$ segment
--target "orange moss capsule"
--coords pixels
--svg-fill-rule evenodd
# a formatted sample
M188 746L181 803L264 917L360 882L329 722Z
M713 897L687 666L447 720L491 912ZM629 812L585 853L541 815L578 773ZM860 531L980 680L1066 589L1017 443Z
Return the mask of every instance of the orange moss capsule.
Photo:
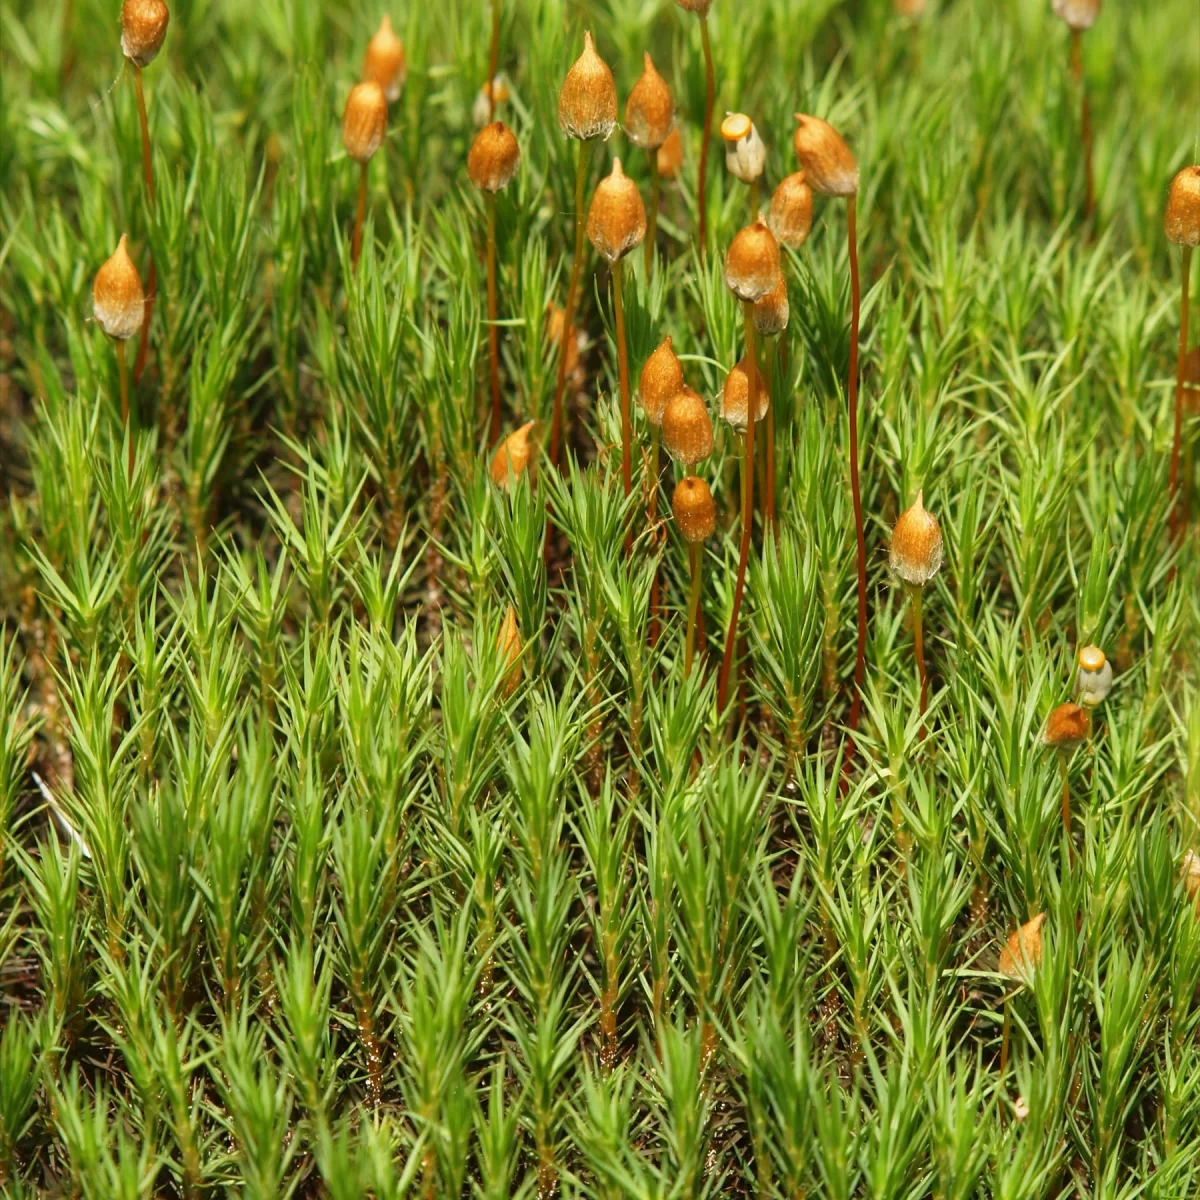
M163 0L124 0L121 10L121 49L125 57L139 67L144 67L150 64L158 54L164 41L169 22L169 10Z
M724 271L726 284L740 300L752 303L773 291L780 272L779 248L774 236L760 217L752 224L741 229L734 237L727 251Z
M551 304L547 317L547 335L549 343L554 346L560 346L562 343L565 314L561 307ZM572 325L566 341L566 374L571 375L579 366L579 345L578 330Z
M534 436L536 421L530 420L510 434L502 441L493 455L490 466L490 475L493 482L505 489L528 469L536 450L536 444Z
M684 386L682 367L672 348L672 339L669 335L648 357L641 371L639 385L640 402L648 421L655 426L661 426L667 404Z
M624 173L619 159L614 158L611 173L598 184L589 208L586 231L589 240L597 252L611 264L642 243L646 232L646 214L644 205L636 184Z
M671 132L674 121L674 107L670 89L656 69L649 53L644 53L644 70L628 95L625 111L625 132L633 144L644 149L655 149L662 146Z
M1025 983L1041 965L1043 956L1042 927L1047 915L1043 911L1023 924L1008 937L1006 944L1000 952L998 968L1000 973L1008 978Z
M144 316L145 298L140 276L127 251L127 234L123 234L113 255L98 269L93 286L93 306L95 318L107 335L117 340L128 340L140 331Z
M373 80L381 87L388 102L393 103L399 98L407 75L407 63L403 41L394 33L389 16L385 14L381 19L378 30L369 41L364 58L363 77L367 80Z
M1164 217L1164 230L1168 239L1175 244L1194 248L1200 245L1200 164L1183 168L1177 173L1170 186Z
M786 280L781 270L775 288L755 302L751 313L756 331L762 336L773 336L782 333L787 326L790 316L790 308Z
M354 85L347 99L342 122L342 138L348 156L360 163L368 162L380 147L386 131L387 117L387 104L382 88L373 79Z
M473 140L468 156L467 165L468 176L473 184L480 189L494 193L506 187L515 175L519 165L520 153L516 137L512 131L504 122L494 121L480 130Z
M1043 736L1044 745L1064 752L1073 750L1086 740L1090 731L1090 719L1087 709L1075 703L1064 703L1055 708L1048 719Z
M1098 17L1101 6L1101 0L1053 0L1053 12L1063 20L1074 31L1082 31L1091 27Z
M746 429L749 407L749 388L751 376L751 365L744 356L728 373L723 387L721 417L734 428L742 431ZM768 412L769 399L766 383L757 365L752 367L755 383L755 422L763 420Z
M701 478L690 475L681 480L675 487L672 499L672 510L674 518L684 539L693 545L707 540L715 532L716 518L715 504L708 484Z
M859 184L859 174L856 158L838 132L823 119L808 114L794 114L797 125L793 135L793 146L810 188L824 195L847 196L857 193Z
M668 403L662 417L662 435L663 443L671 457L689 467L708 457L713 450L713 429L707 407L702 397L686 385Z
M683 147L678 125L675 125L663 143L658 149L656 156L656 164L659 175L665 179L671 179L675 177L682 166L683 154Z
M560 91L558 110L559 124L564 134L571 138L586 140L597 138L608 139L617 122L617 94L611 70L596 51L590 32L584 32L584 50L569 70Z
M472 119L475 126L481 128L493 119L493 111L509 101L510 93L503 75L497 74L492 81L484 83L477 93L472 106Z
M787 176L780 182L772 196L768 221L769 226L779 242L792 249L798 249L806 241L812 226L813 210L813 199L812 192L802 171Z
M889 552L889 567L908 586L922 587L934 577L941 566L943 555L943 542L938 521L923 505L923 492L918 492L915 502L901 514L894 526Z
M514 605L508 604L497 639L496 650L504 666L504 678L501 686L504 698L510 697L519 685L522 677L522 645Z
M1185 890L1190 898L1194 900L1200 910L1200 856L1194 850L1188 850L1184 855L1181 866L1181 875Z

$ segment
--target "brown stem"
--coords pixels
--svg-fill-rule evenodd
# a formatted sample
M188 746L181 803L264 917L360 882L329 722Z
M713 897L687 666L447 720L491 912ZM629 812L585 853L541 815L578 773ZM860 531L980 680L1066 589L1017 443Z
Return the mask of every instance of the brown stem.
M587 166L590 159L591 141L581 140L578 153L575 194L575 252L569 284L561 336L559 360L554 399L550 443L550 459L553 466L557 467L559 459L559 448L563 424L563 396L565 388L569 338L572 332L575 307L583 258L583 244L585 217L583 201Z
M1090 219L1094 210L1094 179L1092 157L1092 135L1089 104L1083 79L1082 52L1081 44L1082 32L1074 28L1071 32L1071 73L1081 95L1081 138L1085 163L1085 219Z
M867 635L866 559L864 523L859 476L857 407L858 391L858 351L860 308L860 285L856 238L856 193L848 196L848 239L852 297L848 398L851 484L857 548L857 583L858 623L855 668L855 687L849 720L850 730L857 731L865 669L865 654Z
M707 227L706 204L706 181L708 150L715 97L715 82L710 40L706 15L700 15L700 23L706 75L706 97L704 122L702 133L697 193L698 215L698 237L700 253L703 258L706 253Z
M747 416L742 464L744 484L742 499L742 525L738 569L735 586L734 599L718 683L718 714L725 709L738 629L738 621L744 589L746 568L750 549L753 510L755 419L757 408L757 371L753 369L755 358L755 332L752 316L752 304L743 302L747 361L752 365L749 374Z
M151 149L141 67L131 63L138 106L142 148L143 176L152 215L156 207L156 198L153 175ZM152 317L157 283L155 262L151 256L146 289L143 319L139 348L134 371L134 384L139 383L148 357L149 329Z
M1004 1014L1000 1066L1000 1075L1003 1079L1007 1069L1009 1050L1011 1021L1010 1006L1010 998L1006 995L1004 1003Z
M485 194L488 215L487 236L487 278L489 354L490 360L491 412L489 445L494 445L500 436L501 420L498 344L496 270L496 235L495 194L488 190Z
M776 368L777 359L782 354L781 349L777 355L772 355L769 349L765 349L769 375L769 386L770 392L765 426L766 454L765 518L768 532L772 533L777 540L779 535L776 523L775 475L775 408L780 392L781 375ZM777 335L777 346L782 347L782 335Z
M489 121L494 120L496 105L494 81L497 75L501 19L500 0L492 0L492 23L488 77L487 84Z
M1069 778L1069 759L1067 753L1060 753L1060 761L1063 785L1061 805L1063 826L1068 848L1069 861L1074 861L1074 848L1071 833L1071 816Z
M650 477L647 510L647 529L653 531L658 513L658 494L660 465L660 426L651 425ZM656 564L651 590L650 605L649 642L651 646L656 645L659 635L659 625L660 585L659 570Z
M352 268L356 271L361 251L363 226L365 218L368 178L368 162L361 162L360 180L357 199L356 214L352 244Z
M130 412L129 393L129 384L126 360L126 349L124 340L118 339L114 341L119 373L122 426L128 429Z
M923 588L914 586L911 591L914 631L914 644L920 684L920 711L923 718L927 709L927 699L928 683L924 647L923 624ZM923 740L925 736L925 727L923 721L919 735Z
M1177 361L1173 439L1169 475L1169 506L1171 511L1170 524L1172 535L1177 535L1181 531L1180 512L1178 503L1180 464L1189 312L1190 270L1193 247L1185 245L1182 252L1181 321Z
M652 147L648 149L648 155L651 183L651 199L648 212L647 229L644 244L644 262L647 280L649 280L653 265L658 213L660 202L660 178L657 165L658 148Z
M70 33L73 20L73 0L65 0L62 12L62 21L60 35L61 58L60 63L60 89L64 88L70 76L74 66L75 57L69 44Z
M623 260L619 258L612 264L612 275L614 302L614 312L617 344L621 413L622 447L622 476L624 493L627 498L632 489L630 397L622 288ZM625 549L628 556L632 545L632 529L627 527Z
M148 119L143 87L142 68L132 63L132 68L138 107L142 146L143 172L144 180L152 211L155 206L155 191L153 179L152 160L148 128Z
M689 543L689 557L691 581L688 609L685 648L685 675L690 675L693 660L696 637L697 616L699 611L701 594L703 555L702 546L698 543Z

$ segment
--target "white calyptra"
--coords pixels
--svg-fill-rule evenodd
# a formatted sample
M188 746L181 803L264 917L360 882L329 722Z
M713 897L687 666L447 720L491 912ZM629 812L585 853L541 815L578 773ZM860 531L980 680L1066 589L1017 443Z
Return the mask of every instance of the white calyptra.
M1113 668L1103 651L1098 647L1090 645L1081 648L1078 654L1078 666L1076 684L1080 704L1089 708L1095 708L1104 701L1112 687L1113 677Z
M762 175L765 165L766 149L756 127L748 118L741 114L728 114L722 125L722 132L726 146L726 165L731 174L743 182L752 183Z

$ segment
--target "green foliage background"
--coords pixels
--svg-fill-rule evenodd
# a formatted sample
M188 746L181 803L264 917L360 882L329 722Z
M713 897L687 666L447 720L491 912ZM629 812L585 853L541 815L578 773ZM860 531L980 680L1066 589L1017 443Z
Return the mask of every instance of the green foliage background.
M464 175L473 101L487 70L487 4L404 4L391 12L408 50L409 77L370 175L368 240L356 275L347 250L358 178L338 139L341 109L381 10L375 2L178 0L161 57L145 71L159 204L146 206L134 88L119 54L117 0L0 1L0 995L0 1191L17 1196L458 1196L1191 1197L1200 1187L1200 921L1180 871L1200 842L1200 554L1195 519L1175 549L1165 527L1180 267L1160 222L1170 177L1196 158L1200 34L1188 0L1106 5L1082 46L1096 140L1097 215L1088 227L1067 33L1046 0L932 2L923 20L903 22L883 0L717 0L711 20L719 102L752 114L768 144L768 185L794 169L791 112L827 115L858 154L864 287L862 461L872 585L865 719L851 753L845 731L854 642L854 571L842 389L848 349L844 205L819 200L813 236L789 259L789 376L776 397L782 537L752 557L742 701L720 720L712 683L736 567L736 442L724 428L704 469L721 516L706 552L707 661L689 680L681 667L687 550L668 519L643 534L641 495L622 497L608 278L586 271L581 372L572 380L571 468L498 491L486 475L483 206ZM505 424L548 417L555 361L544 314L566 292L574 157L555 120L557 87L590 27L625 99L648 48L675 93L686 150L681 178L667 185L654 280L631 255L627 293L632 369L669 333L692 385L711 401L741 350L738 316L720 275L721 253L749 210L714 145L708 262L691 245L704 84L697 19L658 0L505 2L501 56L523 167L498 204ZM91 320L90 282L123 231L160 280L148 370L135 391L136 435L124 442L113 348ZM886 576L887 531L920 488L946 535L946 564L925 600L933 700L922 740L907 602ZM1058 765L1039 743L1046 714L1070 695L1076 647L1101 643L1117 666L1116 686L1071 765L1076 855L1062 837ZM1045 910L1045 960L1026 988L997 974L997 952L1016 925ZM510 697L496 635L511 603L525 642L522 683ZM618 133L594 158L593 183L615 153L645 186L645 159ZM664 630L651 646L646 605L656 562L664 582ZM1197 510L1194 406L1184 476Z

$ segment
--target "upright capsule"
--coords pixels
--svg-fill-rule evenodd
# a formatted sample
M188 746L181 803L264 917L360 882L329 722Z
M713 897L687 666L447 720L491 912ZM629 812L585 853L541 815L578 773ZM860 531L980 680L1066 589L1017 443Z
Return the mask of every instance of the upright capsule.
M1200 164L1183 168L1176 174L1170 186L1164 217L1164 230L1168 240L1178 245L1195 248L1200 245Z
M663 413L662 426L663 444L672 458L690 467L708 457L713 451L713 429L707 407L702 397L685 385L668 403Z
M493 455L490 466L490 476L494 483L507 490L511 481L521 476L528 468L535 452L534 434L536 422L532 420L527 422L509 435L502 441Z
M773 290L780 272L780 264L778 242L760 217L754 223L743 228L734 237L726 253L724 274L727 285L741 301L753 303Z
M999 956L999 972L1006 977L1017 981L1026 982L1042 963L1043 953L1042 927L1047 916L1043 911L1023 924L1010 935Z
M785 177L776 188L773 194L769 211L768 224L778 241L791 249L798 249L806 241L811 229L813 216L813 195L802 170Z
M914 503L901 514L894 526L889 551L889 565L893 573L910 587L923 587L935 576L941 565L943 554L943 540L936 517L925 509L923 502L923 492L919 492Z
M849 196L858 192L859 174L856 158L840 135L829 123L818 117L806 114L793 114L798 125L793 135L793 147L810 189L825 195Z
M658 173L663 179L671 179L675 177L682 166L683 154L683 147L678 125L674 125L666 139L658 149L656 155L656 165Z
M558 106L558 120L563 133L570 138L585 140L597 139L606 140L611 134L617 122L617 96L612 71L596 51L590 32L584 32L584 50L569 70L560 91Z
M769 408L769 397L766 383L759 368L751 363L744 356L728 373L723 387L721 413L722 418L734 428L744 432L748 422L750 384L752 375L755 383L755 412L754 419L756 423L764 419Z
M389 16L384 14L378 29L369 41L364 58L363 77L367 80L373 80L381 87L388 102L393 103L399 98L407 75L407 63L403 41L394 33Z
M716 518L715 504L708 484L698 476L688 475L675 486L672 501L672 513L684 539L693 545L707 540L715 532Z
M661 426L665 409L671 398L684 388L682 367L672 348L672 339L669 335L647 358L640 375L639 386L640 403L650 425Z
M120 11L122 54L139 68L149 65L160 52L169 25L169 11L164 0L125 0Z
M636 184L624 173L619 159L614 158L611 173L599 182L588 211L586 230L589 240L599 255L613 263L643 242L646 232L646 216L645 207Z
M672 131L674 120L674 104L669 87L656 69L649 53L644 53L644 70L628 95L625 111L625 132L634 145L648 150L660 148Z
M506 187L515 175L519 165L520 153L516 138L512 131L504 122L495 121L487 125L476 134L468 154L467 169L470 180L477 188L494 193Z
M790 315L790 308L786 280L781 270L775 287L753 304L752 317L756 331L762 336L774 336L782 333L787 326Z
M1099 15L1102 0L1053 0L1053 12L1063 20L1072 31L1080 32L1092 27Z
M123 233L113 254L99 269L93 282L93 307L95 318L107 335L116 340L128 340L140 331L144 317L145 298L140 276L127 251L127 235Z
M368 162L374 155L382 143L387 128L387 103L382 88L373 79L355 85L351 90L344 109L342 125L342 138L348 156L360 164Z

